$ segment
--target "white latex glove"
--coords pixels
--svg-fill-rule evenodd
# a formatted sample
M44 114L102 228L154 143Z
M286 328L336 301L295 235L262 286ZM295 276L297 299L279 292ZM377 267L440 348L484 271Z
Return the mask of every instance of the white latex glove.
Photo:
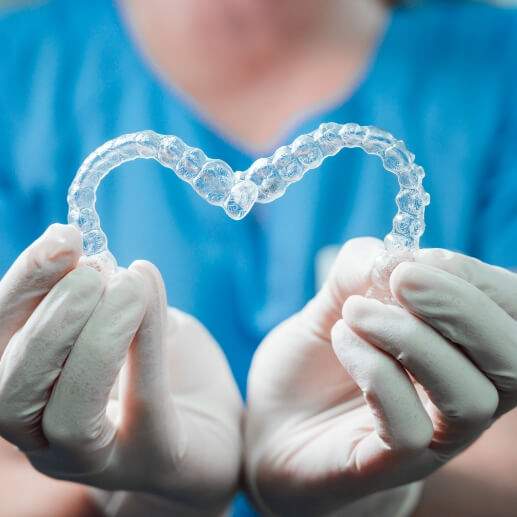
M72 226L54 225L17 259L0 283L0 434L23 451L38 470L52 477L80 482L107 490L139 491L158 496L172 503L177 515L219 514L236 490L240 464L240 428L241 400L224 356L211 336L194 318L167 307L164 285L156 268L147 262L137 262L106 281L97 271L85 266L76 268L81 248L81 235ZM118 389L112 390L125 363Z
M517 405L517 275L461 255L438 250L421 251L417 262L398 265L391 278L391 290L403 307L390 306L359 296L367 291L371 265L382 244L374 239L356 239L345 244L324 287L304 309L271 332L257 351L250 373L246 449L248 484L263 512L284 515L369 515L380 516L409 515L418 499L418 485L406 484L425 477L470 445L499 415Z

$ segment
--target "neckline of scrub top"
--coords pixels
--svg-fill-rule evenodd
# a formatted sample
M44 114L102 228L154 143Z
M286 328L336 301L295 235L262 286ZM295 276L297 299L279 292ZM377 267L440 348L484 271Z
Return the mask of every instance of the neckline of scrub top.
M175 98L193 121L200 127L211 133L225 147L240 155L253 159L271 154L280 146L293 140L304 127L310 131L317 128L313 124L319 124L322 120L333 121L333 117L344 107L352 103L373 82L378 70L382 55L389 42L399 7L393 7L388 10L383 26L370 50L361 70L352 85L341 89L321 102L311 105L299 116L287 120L281 129L276 132L267 144L256 146L233 134L203 109L202 105L171 78L165 76L148 56L148 52L133 31L127 15L117 1L107 3L111 6L115 22L120 28L123 44L139 68L156 86L164 96ZM335 122L355 122L346 120Z

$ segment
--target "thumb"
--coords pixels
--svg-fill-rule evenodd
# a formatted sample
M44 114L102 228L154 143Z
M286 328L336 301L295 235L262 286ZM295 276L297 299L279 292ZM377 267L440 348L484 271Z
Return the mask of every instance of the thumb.
M346 242L341 249L322 288L303 310L305 320L313 326L313 330L323 338L329 340L332 327L341 317L342 308L343 304L348 297L354 295L364 295L371 284L371 272L377 257L383 249L383 244L381 240L369 237L352 239Z
M0 356L14 333L22 327L30 315L43 298L57 282L76 266L81 253L81 235L77 229L69 225L53 224L17 258L0 282Z

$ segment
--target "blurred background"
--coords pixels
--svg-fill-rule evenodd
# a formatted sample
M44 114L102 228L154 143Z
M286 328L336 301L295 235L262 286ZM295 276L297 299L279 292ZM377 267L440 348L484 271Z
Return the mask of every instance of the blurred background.
M10 7L25 6L31 4L40 4L45 2L45 0L0 0L0 8L5 7ZM487 3L497 4L503 6L510 6L512 7L517 6L517 0L478 0ZM423 3L430 0L410 0L406 3Z
M146 164L144 177L141 162L124 165L125 172L104 180L98 206L111 248L122 266L136 258L146 258L157 265L165 278L170 304L197 316L220 342L244 396L250 358L264 335L281 320L298 310L323 280L336 250L346 239L366 235L383 236L388 230L397 186L389 175L379 175L380 164L357 150L338 156L320 175L310 175L279 203L255 208L252 216L236 226L220 210L201 203L194 191L155 164ZM488 21L475 13L455 24L452 5L464 7L467 1L445 2L436 31L432 23L405 8L424 30L417 30L403 18L383 47L381 40L352 86L311 101L318 74L302 75L286 97L307 93L306 105L313 106L281 134L282 140L311 130L324 120L352 120L384 127L408 143L427 171L426 185L433 201L426 214L429 223L424 244L458 250L505 267L517 267L517 224L515 152L517 110L515 100L515 26L501 20L511 13L480 4L517 8L517 0L479 0L472 11L491 12ZM150 66L115 16L108 10L115 0L55 2L65 13L50 9L48 14L22 20L17 10L29 6L51 7L50 0L0 0L0 11L10 13L1 29L0 101L9 100L1 108L0 141L0 278L11 261L49 222L66 220L66 189L81 159L106 140L144 127L178 135L242 170L248 167L255 152L212 122L172 83ZM515 424L500 429L495 441L480 444L497 461L484 461L482 469L465 462L439 485L442 498L424 494L426 505L437 515L471 515L468 510L446 513L435 505L454 499L467 508L475 493L492 494L474 516L515 515L510 504L517 476L507 485L499 481L505 465L515 469L514 448ZM33 500L48 512L36 517L57 517L55 501L76 500L76 487L68 487L37 474L19 454L0 438L0 517L35 517ZM261 95L273 114L285 104ZM406 5L433 7L434 0L403 0ZM241 498L237 505L239 516L249 515ZM152 2L135 2L144 12ZM345 33L339 25L336 41ZM495 482L485 488L488 478Z

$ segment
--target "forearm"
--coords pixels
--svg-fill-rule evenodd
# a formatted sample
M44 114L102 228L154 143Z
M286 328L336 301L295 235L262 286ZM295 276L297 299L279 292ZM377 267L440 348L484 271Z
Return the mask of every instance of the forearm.
M469 448L426 480L420 503L412 517L433 517L437 515L468 515L472 517L483 517L487 515L514 516L517 505L517 449L515 445L515 429L517 429L517 409L502 417Z

